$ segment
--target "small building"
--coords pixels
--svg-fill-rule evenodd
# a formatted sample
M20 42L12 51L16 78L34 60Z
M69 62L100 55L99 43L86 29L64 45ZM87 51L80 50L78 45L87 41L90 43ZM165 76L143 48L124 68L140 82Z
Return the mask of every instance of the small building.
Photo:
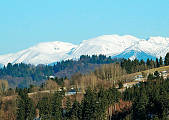
M167 71L161 71L160 73L160 77L161 76L165 79L167 79L168 73Z
M51 76L53 75L49 76L46 76L47 79L55 79L55 76Z
M124 83L123 86L125 88L130 88L137 84L139 84L139 82L127 82L129 83Z
M50 79L55 79L55 76L49 76Z
M64 94L66 95L75 95L77 93L75 89L73 89L69 90L69 91Z
M142 75L140 74L141 75L137 75L134 77L134 81L142 81L144 79Z

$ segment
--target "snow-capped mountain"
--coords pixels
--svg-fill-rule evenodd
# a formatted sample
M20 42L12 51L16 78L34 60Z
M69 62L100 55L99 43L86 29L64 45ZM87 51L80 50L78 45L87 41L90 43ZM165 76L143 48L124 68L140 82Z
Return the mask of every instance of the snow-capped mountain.
M55 41L57 42L49 42L41 43L37 45L21 51L16 53L11 54L3 55L0 56L0 63L4 65L7 65L9 62L14 64L15 63L22 63L20 62L26 63L35 64L33 65L42 64L47 64L58 61L66 59L68 57L68 53L74 48L77 46L70 43L61 42Z
M110 56L113 56L119 54L129 47L139 42L139 39L135 37L127 35L123 36L113 35L102 35L104 36L99 36L99 37L87 40L84 40L72 53L72 58L78 58L82 55L91 55L95 54L97 55L102 54Z
M121 58L123 57L126 58L135 59L133 58L144 59L151 58L153 59L160 56L164 57L169 50L169 38L161 37L151 37L148 39L140 39L130 35L118 36L120 35L104 35L98 37L87 40L85 40L81 43L78 45L74 45L70 43L55 41L57 42L48 42L42 43L16 53L9 54L5 55L0 55L0 66L5 65L10 62L11 63L28 63L36 65L39 64L48 64L59 61L69 59L77 59L82 55L96 55L103 54L109 56Z
M87 40L84 40L77 48L72 51L72 54L70 58L79 58L81 54L82 55L89 55L98 54L96 55L103 54L108 56L112 56L114 58L125 58L136 59L134 58L142 59L146 60L148 58L153 59L161 57L159 56L165 57L166 53L169 52L169 38L161 37L151 37L147 39L140 39L130 35L121 36L117 35L102 35L104 36L99 36L99 37Z

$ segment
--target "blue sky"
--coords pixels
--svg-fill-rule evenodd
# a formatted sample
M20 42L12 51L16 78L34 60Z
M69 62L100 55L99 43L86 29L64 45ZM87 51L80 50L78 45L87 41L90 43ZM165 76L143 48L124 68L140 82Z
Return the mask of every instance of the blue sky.
M106 34L117 34L121 35L128 34L133 35L140 38L146 38L150 36L160 36L169 37L169 0L1 0L0 3L0 54L4 54L18 51L27 48L40 42L53 41L59 41L70 42L76 44L80 43L83 40L95 37Z

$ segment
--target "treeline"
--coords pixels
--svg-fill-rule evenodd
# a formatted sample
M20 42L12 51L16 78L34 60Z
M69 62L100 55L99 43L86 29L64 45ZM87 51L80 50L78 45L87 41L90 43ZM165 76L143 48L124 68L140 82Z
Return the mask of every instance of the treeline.
M16 116L17 120L35 119L33 118L38 117L39 117L43 120L93 120L106 120L108 116L107 116L106 112L109 106L113 105L119 101L121 95L117 90L117 89L112 88L106 89L100 88L96 90L89 88L88 88L81 102L78 102L76 99L72 102L69 97L66 97L66 104L64 108L63 105L63 99L65 98L64 93L65 92L57 92L53 94L49 94L48 96L45 96L40 99L39 99L36 104L32 99L30 99L27 94L27 89L21 90L23 89L20 89L18 94L19 94L17 106L17 114ZM38 108L38 114L40 114L36 116L35 111L36 113Z
M47 76L51 76L66 77L64 76L70 77L74 74L78 72L83 73L83 74L88 73L92 71L101 64L106 64L113 63L119 61L119 59L112 59L111 57L107 57L103 55L98 55L100 56L95 55L91 56L86 55L82 55L79 60L69 60L58 62L52 65L38 65L36 66L28 64L21 63L19 64L14 64L8 63L8 65L0 69L0 79L3 79L8 80L10 87L18 87L22 88L27 87L31 84L39 85L46 80L47 80Z
M31 77L33 81L36 81L46 78L47 75L52 75L53 73L52 69L54 68L51 66L43 65L39 65L35 67L35 66L29 64L19 63L21 64L16 64L12 65L11 63L8 63L6 67L5 65L4 67L0 69L0 77L6 76L17 77L22 77L26 78L27 77Z
M53 68L55 73L56 73L69 67L75 66L75 64L81 64L79 63L88 64L108 64L116 62L122 60L120 59L115 58L113 59L109 56L110 57L106 57L105 55L91 55L93 56L86 55L82 55L78 61L72 60L68 60L55 63L54 64Z
M11 65L13 64L9 63L8 64L8 65L3 67L3 68L0 69L0 79L2 79L7 80L11 88L12 87L18 87L22 88L27 87L31 84L36 84L36 85L40 84L46 80L47 78L47 76L52 75L54 74L52 70L53 68L52 66L42 65L35 66L27 64L22 63L18 64Z
M123 99L125 100L132 101L133 104L130 113L127 114L130 119L145 120L143 119L148 120L152 119L155 120L167 120L167 118L169 114L169 79L165 80L157 74L157 75L153 77L149 77L153 75L151 75L147 78L149 78L147 82L145 83L141 83L133 87L126 90L123 95ZM126 116L123 118L124 119Z
M63 77L65 78L60 78L52 76L47 77L47 80L40 84L41 85L36 85L30 84L28 88L30 89L30 92L35 92L47 90L58 90L62 87L65 87L68 91L72 87L83 92L84 92L87 87L91 87L93 89L98 86L101 86L105 88L108 88L114 85L117 85L118 83L123 81L127 79L125 78L124 78L126 74L125 70L121 68L120 64L119 63L116 63L112 64L104 64L94 70L94 71L87 74L83 74L79 73L74 74L71 78ZM8 88L10 88L7 81L5 80L0 80L0 94L5 96L6 95L10 95L11 93L11 91L9 92ZM20 88L24 88L22 87L16 87L17 89Z
M160 59L156 58L156 60L148 59L146 60L148 61L140 60L140 61L137 59L132 60L128 59L124 59L121 61L121 65L124 69L125 67L125 69L128 74L142 71L149 69L160 67L164 65L164 63L162 59L162 57L158 58ZM165 65L167 65L166 63Z
M10 63L6 66L0 69L0 79L3 79L8 81L10 87L18 87L22 88L27 87L31 84L39 85L45 81L46 79L47 81L47 76L50 76L65 77L71 78L72 75L78 72L84 74L89 73L94 70L98 67L103 64L108 64L118 62L116 63L120 63L121 67L126 70L128 74L145 70L153 68L160 67L165 65L169 65L169 54L168 52L163 61L162 57L155 59L157 60L147 59L146 61L142 60L139 61L138 59L133 60L127 59L112 59L111 57L107 57L104 55L98 55L100 56L94 55L90 56L86 55L82 55L79 60L69 60L58 62L52 65L40 65L36 66L22 63L13 65Z
M156 60L150 59L145 60L147 61L141 60L140 61L137 59L132 60L128 59L123 59L121 60L121 64L122 68L126 68L125 69L128 74L142 71L149 69L156 68L164 66L168 66L169 64L169 53L167 53L163 60L161 56L159 59L157 57Z

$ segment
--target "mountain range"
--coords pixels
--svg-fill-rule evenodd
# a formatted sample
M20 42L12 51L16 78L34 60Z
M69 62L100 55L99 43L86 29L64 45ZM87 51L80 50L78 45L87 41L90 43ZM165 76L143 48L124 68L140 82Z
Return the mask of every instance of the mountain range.
M169 50L169 38L163 37L151 37L147 39L140 39L136 37L129 35L119 36L121 35L104 35L98 37L87 40L82 41L79 45L75 45L71 43L55 41L56 42L48 42L40 43L27 49L20 51L16 53L12 53L4 55L0 55L0 66L6 65L9 63L15 64L16 63L24 63L37 65L40 64L50 64L59 61L70 59L77 59L82 55L97 55L102 54L107 56L111 56L113 58L125 58L136 59L134 58L142 59L153 58L151 59L159 58L160 56L164 57Z

